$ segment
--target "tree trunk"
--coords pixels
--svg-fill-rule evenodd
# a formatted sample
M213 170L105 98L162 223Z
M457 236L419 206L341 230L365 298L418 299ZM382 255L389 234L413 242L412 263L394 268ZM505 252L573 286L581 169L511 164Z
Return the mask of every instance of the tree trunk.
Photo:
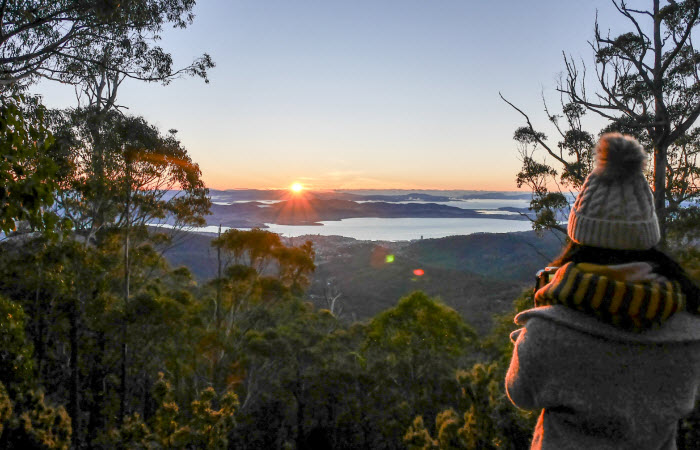
M654 152L654 204L659 223L661 242L662 247L665 243L667 215L666 202L666 182L667 156L668 144L655 145Z
M104 408L104 392L105 372L103 360L103 356L106 351L106 338L103 332L98 332L96 338L98 350L94 358L94 362L91 374L91 379L90 383L91 387L92 399L90 406L88 428L87 432L88 434L89 443L93 441L104 427L103 406Z
M301 380L301 371L297 366L295 388L293 392L297 402L296 419L297 434L296 435L296 448L301 449L306 447L304 428L304 413L303 392L303 388Z
M71 348L70 365L69 409L68 413L71 417L74 440L76 447L80 444L82 433L80 422L79 395L79 370L78 357L79 353L78 310L77 302L74 300L71 305L69 319L70 325L69 336Z
M304 408L303 403L301 398L301 394L299 394L296 399L297 400L296 423L297 432L296 439L296 448L299 449L305 448L305 443L304 426L303 422L304 418Z
M41 287L42 283L41 282L36 286L33 313L36 320L36 333L34 338L36 351L37 371L39 379L43 379L44 366L45 360L45 343L46 321L45 317L47 316L40 294ZM40 264L39 269L39 273L43 280L43 269Z
M215 322L215 328L217 331L220 329L223 318L222 317L222 270L221 247L221 243L217 247L217 284L216 299ZM221 235L221 230L222 226L220 223L218 230L218 235L217 237L220 241Z
M121 341L121 372L120 395L120 408L119 423L122 424L126 415L126 399L128 391L127 380L127 358L128 354L127 341L128 326L127 321L127 312L130 293L129 239L130 237L130 192L131 190L129 166L130 162L126 161L126 181L127 187L125 211L125 232L124 255L124 315L122 319Z
M120 387L119 391L120 399L120 403L119 424L122 424L126 415L126 400L128 388L127 383L127 359L128 355L127 338L128 329L125 316L122 320L121 339L121 354Z
M653 28L654 52L653 88L655 121L663 124L655 126L651 134L654 144L654 203L659 223L661 241L661 245L665 245L666 223L666 183L667 151L670 143L668 139L670 132L670 120L663 96L663 75L662 71L663 45L661 31L660 0L653 0L653 16L654 24Z

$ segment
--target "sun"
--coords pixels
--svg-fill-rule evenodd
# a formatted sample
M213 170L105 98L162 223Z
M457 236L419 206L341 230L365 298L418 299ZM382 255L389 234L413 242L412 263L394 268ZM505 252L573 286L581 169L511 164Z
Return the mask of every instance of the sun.
M297 182L295 182L290 187L293 192L297 193L301 192L304 188L303 185Z

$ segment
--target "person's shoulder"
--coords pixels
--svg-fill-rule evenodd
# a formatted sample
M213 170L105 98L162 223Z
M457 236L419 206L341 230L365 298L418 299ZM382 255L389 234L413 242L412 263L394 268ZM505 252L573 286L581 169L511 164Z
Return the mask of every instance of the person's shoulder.
M594 316L578 311L562 305L552 305L533 308L519 313L515 318L515 322L528 328L528 323L539 327L556 328L564 328L572 331L610 340L630 343L651 344L666 344L696 342L700 343L700 317L686 312L677 313L663 324L643 331L631 331L613 326L600 320Z

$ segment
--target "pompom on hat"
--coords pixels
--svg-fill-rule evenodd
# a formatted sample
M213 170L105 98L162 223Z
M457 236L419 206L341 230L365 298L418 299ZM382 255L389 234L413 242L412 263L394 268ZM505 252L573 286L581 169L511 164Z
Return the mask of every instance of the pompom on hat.
M582 245L621 250L647 250L656 245L660 240L658 220L655 212L652 193L643 172L648 157L641 145L634 138L617 133L610 133L602 136L596 148L596 166L586 179L569 216L568 235L572 240Z

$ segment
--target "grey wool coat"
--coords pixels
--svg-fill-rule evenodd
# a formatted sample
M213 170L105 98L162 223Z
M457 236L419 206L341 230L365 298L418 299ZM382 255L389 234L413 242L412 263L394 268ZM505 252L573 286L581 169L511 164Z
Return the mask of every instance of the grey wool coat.
M692 411L697 400L700 383L700 317L684 312L677 313L661 326L641 332L626 331L605 323L594 317L561 305L536 307L521 313L514 319L524 327L512 334L515 346L506 381L507 395L516 406L529 410L542 410L533 436L532 449L675 449L677 421Z

